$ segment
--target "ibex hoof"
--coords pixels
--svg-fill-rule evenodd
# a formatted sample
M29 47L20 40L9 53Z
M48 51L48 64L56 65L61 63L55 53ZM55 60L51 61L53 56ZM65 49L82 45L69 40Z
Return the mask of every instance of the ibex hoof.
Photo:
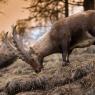
M40 70L35 70L36 73L40 73L42 71Z
M71 63L69 62L63 62L62 64L63 68L65 66L67 66Z
M40 73L43 68L43 65L42 64L37 68L35 70L36 73Z

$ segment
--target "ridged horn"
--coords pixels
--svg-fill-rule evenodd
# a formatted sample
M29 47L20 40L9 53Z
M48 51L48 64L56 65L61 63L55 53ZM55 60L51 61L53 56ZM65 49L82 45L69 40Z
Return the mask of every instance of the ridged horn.
M14 43L16 47L27 63L31 65L36 72L39 72L39 70L37 68L38 67L38 64L37 63L35 63L34 59L31 57L31 53L27 51L24 49L24 45L23 45L22 38L17 34L17 31L16 31L16 26L13 27L13 40L14 40ZM38 70L38 71L37 71Z
M4 37L3 41L7 46L10 50L12 50L16 51L15 45L14 47L8 39L8 33L7 31L4 35Z

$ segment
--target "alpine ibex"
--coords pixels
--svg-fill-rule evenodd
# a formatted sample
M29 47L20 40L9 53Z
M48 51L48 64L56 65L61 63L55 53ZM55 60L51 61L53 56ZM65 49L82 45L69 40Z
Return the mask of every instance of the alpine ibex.
M56 53L62 53L63 63L63 65L67 65L68 62L69 64L69 56L73 49L79 47L77 48L81 48L89 46L93 44L94 44L95 40L94 35L95 37L95 11L93 10L88 10L90 11L81 12L83 13L73 15L69 17L67 17L63 19L58 20L52 27L50 31L46 33L32 46L31 46L29 51L26 51L23 47L23 43L21 42L21 38L18 34L17 36L16 27L16 25L13 29L13 36L14 42L17 48L20 52L23 57L23 58L27 63L31 65L36 72L40 72L43 66L43 58L51 54Z

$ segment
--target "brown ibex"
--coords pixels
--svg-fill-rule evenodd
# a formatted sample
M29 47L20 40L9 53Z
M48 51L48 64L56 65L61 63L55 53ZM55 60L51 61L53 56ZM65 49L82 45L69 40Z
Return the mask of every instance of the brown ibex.
M64 62L63 65L67 65L68 62L69 64L69 56L73 49L78 47L81 48L89 46L93 44L94 44L95 40L94 35L95 37L95 11L93 10L88 10L90 11L83 12L79 14L72 15L72 16L61 19L54 24L51 29L50 32L45 33L33 46L31 46L29 51L26 51L23 46L23 43L21 42L21 38L18 34L17 36L16 27L16 25L13 29L13 36L14 42L16 46L22 55L24 59L27 63L31 65L36 72L40 72L42 67L43 67L43 58L51 54L56 53L62 53L63 61Z

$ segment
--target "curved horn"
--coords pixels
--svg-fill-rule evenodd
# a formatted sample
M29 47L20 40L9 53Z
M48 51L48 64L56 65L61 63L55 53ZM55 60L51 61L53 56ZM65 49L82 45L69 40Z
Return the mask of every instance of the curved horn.
M22 47L24 47L21 37L17 34L16 27L17 26L13 27L13 37L14 43L16 47L20 53L24 58L27 63L31 65L35 70L37 66L37 65L34 61L32 57L31 58L31 54ZM21 57L21 59L22 59L22 58Z
M16 47L15 49L15 45L14 47L8 39L8 32L6 32L4 36L3 42L5 43L10 50L13 50L17 52Z

